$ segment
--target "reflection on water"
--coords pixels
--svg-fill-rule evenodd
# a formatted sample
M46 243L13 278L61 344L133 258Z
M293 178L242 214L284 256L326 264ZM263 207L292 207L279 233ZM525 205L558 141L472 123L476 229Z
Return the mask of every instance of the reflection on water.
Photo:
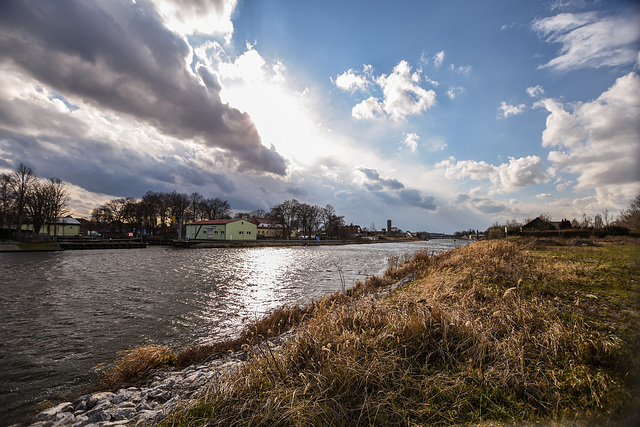
M453 247L453 241L424 242L337 246L239 248L218 248L191 250L155 247L117 251L73 251L42 253L0 253L0 336L3 342L0 353L0 426L18 421L38 400L51 399L70 392L87 381L92 367L115 358L118 351L151 342L166 345L176 345L215 340L237 334L245 324L284 304L303 304L340 289L343 280L347 287L373 274L379 274L387 268L387 258L426 249L440 251Z

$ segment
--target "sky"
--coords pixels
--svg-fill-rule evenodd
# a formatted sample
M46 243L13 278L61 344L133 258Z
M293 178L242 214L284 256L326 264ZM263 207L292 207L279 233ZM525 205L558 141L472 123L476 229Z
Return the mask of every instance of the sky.
M380 230L390 218L402 230L444 232L486 228L494 223L548 215L557 220L601 213L618 214L640 191L640 4L631 0L452 1L122 0L1 0L0 15L0 173L8 173L24 162L41 178L57 177L67 184L72 215L88 217L92 209L116 197L141 198L147 191L195 193L227 200L234 211L266 210L288 199L321 206L331 204L346 222Z

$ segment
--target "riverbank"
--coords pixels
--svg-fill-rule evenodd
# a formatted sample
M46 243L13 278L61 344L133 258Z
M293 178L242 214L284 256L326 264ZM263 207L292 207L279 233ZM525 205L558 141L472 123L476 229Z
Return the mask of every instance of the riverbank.
M356 240L261 240L243 241L239 240L231 241L203 241L169 240L161 244L165 246L173 246L179 248L238 248L273 247L320 246L329 246L363 244L414 242L421 240L416 238L400 238L390 237L373 241L361 239ZM70 250L115 249L133 249L144 248L151 244L159 244L155 241L125 240L111 240L74 239L62 241L58 243L51 242L41 243L0 242L0 252L40 252Z
M380 277L372 277L347 292L338 293L307 306L279 310L244 331L244 340L228 343L228 347L195 348L164 359L167 372L183 372L182 364L191 362L200 367L206 359L245 348L247 361L215 374L192 396L169 397L173 406L156 414L167 425L246 424L250 425L467 424L557 423L575 425L630 425L638 416L640 335L640 245L617 242L590 242L601 246L588 246L586 242L542 242L518 240L508 247L502 242L480 242L434 256L424 253L405 263L398 262ZM298 331L278 349L248 350L263 337L275 336L292 328ZM107 411L110 421L128 425ZM406 276L412 277L411 282L392 285Z

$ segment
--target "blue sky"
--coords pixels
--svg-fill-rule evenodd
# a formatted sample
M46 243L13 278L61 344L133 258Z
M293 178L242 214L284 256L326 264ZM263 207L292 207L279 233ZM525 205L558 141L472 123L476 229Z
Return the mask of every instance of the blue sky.
M640 44L640 7L633 1L560 0L538 1L348 1L245 1L225 0L81 1L63 0L54 7L48 1L4 1L0 6L0 172L9 172L23 161L42 177L59 177L69 185L73 213L84 217L96 206L115 197L141 197L147 190L190 192L227 199L234 210L266 209L288 199L323 206L330 203L347 222L381 229L389 218L403 230L451 231L472 228L484 229L496 221L531 218L543 213L558 219L619 212L640 192L640 82L638 75Z

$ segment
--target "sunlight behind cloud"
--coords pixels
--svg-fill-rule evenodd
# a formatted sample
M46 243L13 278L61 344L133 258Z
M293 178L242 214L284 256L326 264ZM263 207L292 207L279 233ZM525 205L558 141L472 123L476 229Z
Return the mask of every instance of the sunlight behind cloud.
M185 35L196 34L223 35L229 41L234 29L231 19L231 15L236 7L237 0L216 0L212 1L198 0L151 0L155 6L160 16L167 27L178 34Z

